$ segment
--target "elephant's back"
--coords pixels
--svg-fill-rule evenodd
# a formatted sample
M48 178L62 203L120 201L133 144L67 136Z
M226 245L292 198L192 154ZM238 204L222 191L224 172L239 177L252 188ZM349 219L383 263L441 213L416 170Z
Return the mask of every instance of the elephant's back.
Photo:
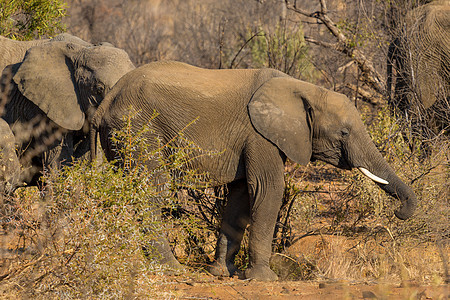
M183 94L185 98L216 101L220 98L231 93L246 91L250 92L250 86L256 79L260 73L265 71L250 69L236 69L232 70L226 69L205 69L174 61L162 61L148 64L139 68L132 74L133 78L132 81L141 84L140 88L145 90L149 93L163 93L166 95L175 96L178 94Z
M193 67L182 63L172 62L161 62L146 65L136 69L124 75L114 87L99 107L104 113L102 120L95 120L99 125L100 133L103 137L108 135L108 128L120 129L126 127L126 118L130 117L133 129L138 130L142 129L145 124L149 125L153 136L148 140L152 141L158 136L164 143L174 139L182 131L187 140L195 140L197 145L204 150L220 151L224 150L229 140L240 139L239 135L246 134L246 128L250 125L246 106L251 97L252 89L250 82L257 72L245 70L235 72L226 70L209 70ZM228 151L225 155L233 155L240 150ZM226 127L236 129L226 131Z
M225 122L233 122L237 119L248 118L247 106L253 94L263 83L272 78L286 75L278 71L270 69L239 69L227 70L205 69L174 61L162 61L147 64L129 72L122 77L108 94L100 106L94 118L94 125L100 125L100 122L118 122L124 115L128 115L131 107L141 118L148 118L155 112L163 116L167 116L167 122L178 124L184 123L176 119L178 118L190 122L198 119L206 126L217 126ZM118 127L118 124L106 124L113 127Z
M27 48L19 46L19 42L8 39L0 36L0 72L3 71L6 66L19 62L24 56L26 52Z
M408 29L410 28L414 30L416 34L424 31L426 32L428 31L439 30L438 37L449 33L450 27L450 0L441 0L439 1L433 1L427 4L418 7L412 10L407 14L406 19L406 25ZM412 26L419 26L418 29Z
M207 117L213 112L225 112L229 110L233 110L238 106L246 106L255 90L261 85L261 73L272 73L262 70L214 70L204 69L173 61L164 61L147 64L125 74L117 83L101 104L99 109L104 110L105 118L118 119L130 106L139 111L163 113L170 115L179 115L187 119L194 118L201 116Z
M20 41L9 39L0 35L0 73L6 66L17 63L22 61L25 55L27 50L32 47L43 43L48 40Z

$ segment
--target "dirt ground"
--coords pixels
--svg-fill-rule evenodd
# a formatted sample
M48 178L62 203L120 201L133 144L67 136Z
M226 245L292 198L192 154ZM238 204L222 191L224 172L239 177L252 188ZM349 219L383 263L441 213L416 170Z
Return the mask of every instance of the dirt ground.
M292 281L260 282L252 280L242 280L238 278L218 278L205 274L201 274L194 277L180 277L165 278L166 282L163 283L162 291L170 293L172 297L165 293L161 293L161 299L282 299L447 299L450 297L448 285L432 286L419 286L413 282L409 282L404 284L394 284L375 282L324 281Z
M161 284L161 299L409 299L419 300L430 299L450 299L450 290L448 284L443 284L441 280L433 284L409 280L405 281L397 280L394 274L386 274L385 279L377 281L364 278L351 280L327 279L320 276L313 276L315 280L286 280L282 277L291 272L297 272L302 269L300 276L307 276L308 269L306 264L299 263L304 256L316 261L317 268L321 265L341 269L342 277L352 271L349 265L352 255L350 249L357 248L358 239L351 239L340 236L324 235L316 235L303 238L286 250L285 254L274 254L271 259L271 267L276 269L281 280L274 282L264 282L253 280L244 280L242 274L233 276L232 278L211 276L206 272L193 273L189 269L185 274L158 278ZM405 249L412 261L417 261L420 266L426 263L428 268L442 269L442 263L438 254L438 250L434 244L429 244L421 247ZM367 243L367 247L379 254L383 251L383 247L374 243ZM413 269L413 262L405 262L411 270ZM340 275L339 270L335 270L333 274Z

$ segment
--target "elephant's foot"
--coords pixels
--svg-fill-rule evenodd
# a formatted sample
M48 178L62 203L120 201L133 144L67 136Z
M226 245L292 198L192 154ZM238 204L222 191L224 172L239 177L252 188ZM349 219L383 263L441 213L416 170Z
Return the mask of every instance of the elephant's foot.
M181 264L176 260L174 261L166 262L162 263L161 261L161 265L163 266L163 273L166 275L179 275L183 274L184 271L186 271L186 267Z
M177 273L184 270L184 266L180 264L173 254L166 239L164 238L158 238L160 239L150 241L149 245L143 248L145 255L150 259L165 267L166 273Z
M224 264L216 261L215 262L211 264L208 268L209 273L210 273L215 276L221 276L230 277L234 275L237 271L238 270L234 264L232 263L228 263Z
M172 253L167 253L164 255L160 255L162 256L157 258L158 263L167 267L169 272L170 271L176 272L184 270L184 266L178 262L178 260L174 257Z
M249 268L245 270L245 278L249 279L253 279L261 281L274 281L278 280L278 277L268 266L264 265L257 265L255 266L249 267Z
M179 275L183 273L186 269L186 267L179 263L173 255L168 255L154 254L152 255L147 255L148 258L154 263L155 263L161 267L161 271L166 275Z

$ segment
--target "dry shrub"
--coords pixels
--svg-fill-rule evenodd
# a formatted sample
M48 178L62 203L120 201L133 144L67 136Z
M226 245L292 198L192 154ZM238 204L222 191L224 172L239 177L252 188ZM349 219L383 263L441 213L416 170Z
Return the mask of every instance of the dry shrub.
M143 226L150 226L142 221L144 214L151 214L152 205L145 202L142 194L127 193L126 190L137 189L119 172L113 171L112 167L97 171L83 164L64 169L59 176L48 176L45 189L41 191L29 188L21 191L5 203L4 207L9 209L3 213L3 226L9 234L3 244L4 251L8 256L3 256L1 288L4 293L21 297L28 297L45 299L49 297L88 298L122 298L128 295L139 296L155 294L157 281L152 275L163 269L143 256L142 245L146 238L143 232Z
M31 188L21 189L14 195L4 201L1 213L2 225L5 233L2 246L2 261L0 279L0 288L4 294L25 298L93 298L112 299L132 297L163 297L160 286L165 283L157 274L168 269L157 263L157 257L149 256L150 251L144 251L152 238L168 230L175 246L185 249L179 259L191 265L207 262L204 257L211 254L211 241L216 239L210 228L218 222L210 218L210 224L200 218L200 211L207 209L190 198L183 199L174 192L183 189L194 190L207 187L207 176L193 171L186 171L185 166L194 154L201 152L196 146L180 137L179 147L168 144L155 151L148 150L143 135L147 128L137 133L130 133L129 122L124 130L116 133L114 140L125 145L122 151L124 160L119 164L105 163L98 168L81 161L59 171L45 173L43 186L40 190ZM162 162L157 169L148 170L143 162L135 160L146 158ZM158 180L163 172L168 179L161 189ZM166 212L162 221L158 214L160 207Z
M450 144L447 138L437 139L431 147L432 155L426 160L422 160L421 152L412 152L399 133L400 129L395 118L391 117L386 111L381 111L378 117L379 121L371 127L370 131L373 138L391 165L404 180L412 187L419 199L417 211L413 218L405 222L392 220L392 233L395 238L415 238L422 242L433 241L438 241L442 239L448 239L449 233L448 225L450 190L449 180L450 172L449 166L450 154ZM377 203L383 205L392 210L392 201L383 194L384 204Z
M94 43L106 41L124 49L137 66L156 60L177 60L201 67L210 68L248 68L273 67L302 78L311 77L312 68L305 58L307 50L303 37L303 31L299 22L290 16L280 20L283 13L282 3L259 3L255 1L235 0L231 1L197 0L172 0L168 1L152 0L147 1L101 0L70 0L68 10L70 14L65 20L71 33Z

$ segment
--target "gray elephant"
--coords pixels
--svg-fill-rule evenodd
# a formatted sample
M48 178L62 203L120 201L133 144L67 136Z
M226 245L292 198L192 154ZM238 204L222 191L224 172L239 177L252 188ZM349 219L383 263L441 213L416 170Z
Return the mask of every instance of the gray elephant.
M192 141L202 149L208 151L218 151L218 155L199 155L190 162L192 168L201 172L208 172L211 180L217 184L227 184L228 190L227 201L216 249L215 262L211 269L212 274L231 275L236 271L234 259L239 249L245 228L249 223L249 265L245 273L245 277L263 280L274 280L278 277L269 267L272 237L284 190L284 164L287 158L304 165L313 160L321 160L343 169L359 168L389 194L401 201L401 207L395 213L398 218L405 219L411 217L416 207L416 197L413 191L399 179L372 142L352 102L345 96L293 78L273 69L249 70L212 70L202 69L178 62L155 62L138 68L122 77L105 98L92 119L91 138L98 130L102 146L108 159L119 159L121 145L116 144L110 139L112 131L119 130L124 126L124 117L130 107L139 113L131 121L132 128L139 131L145 123L151 125L146 137L149 145L156 147L159 142L163 144L176 139L177 133L182 131L185 138ZM154 111L158 114L155 119L151 119Z
M397 113L401 115L411 129L414 138L418 138L423 140L432 139L443 131L449 130L450 114L450 0L441 0L431 2L425 5L420 6L411 11L405 16L404 23L397 37L391 44L389 48L387 66L387 86L390 106Z
M29 184L35 185L44 168L58 167L62 164L69 163L73 157L78 158L89 152L88 123L89 114L99 105L105 94L117 81L121 76L134 68L127 53L120 49L106 45L93 45L86 43L76 43L64 41L53 41L29 48L22 62L5 68L2 77L2 86L7 96L7 101L2 118L10 125L19 144L20 161L25 170L23 180Z
M65 33L63 33L56 36L52 39L42 39L27 41L19 41L0 36L0 71L9 65L21 62L25 55L26 51L32 47L37 46L53 41L64 41L71 42L82 45L87 46L91 45L89 43L75 36Z
M20 175L21 169L20 165L15 149L15 141L14 136L7 122L0 118L0 199L3 195L8 194L13 191L16 187L20 185Z

